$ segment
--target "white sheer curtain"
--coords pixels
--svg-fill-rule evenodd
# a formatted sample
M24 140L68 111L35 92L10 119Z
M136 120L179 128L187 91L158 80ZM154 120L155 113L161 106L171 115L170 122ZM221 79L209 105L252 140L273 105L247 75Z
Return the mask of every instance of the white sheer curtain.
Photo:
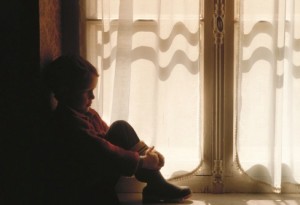
M200 74L199 59L201 46L200 39L200 26L199 22L200 10L199 0L153 0L149 1L141 0L86 0L87 38L87 58L98 67L101 76L94 107L108 123L118 120L125 120L133 125L141 139L150 145L155 145L157 150L164 154L167 163L161 172L168 178L192 171L199 165L201 160L200 151Z
M242 168L253 178L270 184L279 191L283 182L296 183L300 183L300 128L299 124L300 120L300 0L240 0L240 43L239 47L240 53L238 73L238 113L237 128L238 132L237 136L238 156Z

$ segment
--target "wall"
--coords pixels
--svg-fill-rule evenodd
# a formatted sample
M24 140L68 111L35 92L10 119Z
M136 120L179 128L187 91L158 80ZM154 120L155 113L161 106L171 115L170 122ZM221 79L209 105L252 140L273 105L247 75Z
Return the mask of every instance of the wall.
M48 106L45 101L47 100L44 94L44 89L41 83L41 69L50 61L62 54L69 53L79 53L79 30L78 26L79 18L79 0L70 1L52 0L32 0L28 1L12 0L8 0L0 9L0 17L1 21L0 34L1 35L0 58L0 204L39 204L37 201L41 188L38 184L36 160L38 143L41 138L43 130L41 128L45 122L45 117L48 113Z
M61 31L60 0L33 0L27 1L9 0L0 8L1 22L1 45L0 50L1 54L0 67L0 204L36 204L40 188L37 183L37 174L35 157L36 153L37 143L41 136L41 125L44 119L44 115L47 109L44 102L43 93L43 88L40 81L40 73L41 69L45 64L61 54Z
M19 204L16 202L29 201L29 196L33 189L32 182L33 173L32 158L32 148L35 135L34 128L38 118L38 105L37 97L39 92L37 87L39 71L39 29L38 0L24 1L15 0L5 1L5 6L1 7L1 39L0 84L0 165L0 204L6 204L3 200L11 202L9 204Z
M40 28L40 53L41 65L42 67L54 59L62 54L79 54L79 9L79 0L66 1L56 0L39 0L39 6Z
M40 29L40 55L41 65L43 66L54 59L61 55L62 51L62 38L61 29L62 31L61 24L61 5L60 0L39 0L39 7Z

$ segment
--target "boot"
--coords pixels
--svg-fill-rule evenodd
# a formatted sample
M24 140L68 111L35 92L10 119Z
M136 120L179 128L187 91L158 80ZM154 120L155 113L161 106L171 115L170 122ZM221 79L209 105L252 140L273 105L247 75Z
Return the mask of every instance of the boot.
M190 188L185 186L180 187L172 184L165 180L164 178L159 171L155 171L146 169L140 169L135 175L135 176L138 180L142 182L146 182L147 184L143 190L143 203L150 203L171 202L180 202L190 197L192 193L191 192Z
M166 181L159 171L157 171L146 169L140 168L135 175L136 179L140 180L139 181L147 183L146 187L143 190L143 202L146 203L169 202L179 202L191 196L191 191L189 187L180 187L172 184ZM143 141L139 141L131 150L137 151L140 155L144 155L146 150L148 149L148 147Z

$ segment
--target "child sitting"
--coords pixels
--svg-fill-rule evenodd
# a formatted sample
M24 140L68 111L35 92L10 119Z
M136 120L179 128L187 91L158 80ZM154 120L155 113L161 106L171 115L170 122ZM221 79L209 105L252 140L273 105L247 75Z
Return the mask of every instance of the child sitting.
M103 121L96 111L90 107L94 98L93 90L96 86L97 82L99 76L95 67L79 56L61 56L52 62L45 70L44 75L46 83L53 93L58 103L53 115L53 120L51 124L51 136L46 149L47 173L45 178L47 183L53 204L119 204L114 188L120 176L129 176L134 175L140 181L147 183L146 187L143 190L143 202L179 201L188 198L191 194L191 190L187 187L178 187L166 181L161 174L159 170L164 164L164 157L158 152L141 141L134 130L131 125L124 121L117 121L109 126Z

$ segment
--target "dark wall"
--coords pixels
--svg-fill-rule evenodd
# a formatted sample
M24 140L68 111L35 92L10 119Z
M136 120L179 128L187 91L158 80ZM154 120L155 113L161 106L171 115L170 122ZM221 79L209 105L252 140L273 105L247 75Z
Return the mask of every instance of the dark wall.
M0 86L0 167L0 204L21 204L19 203L29 204L29 196L33 189L32 182L33 177L32 154L32 143L36 135L35 127L38 120L38 92L39 60L39 25L38 0L23 1L15 0L5 1L5 6L1 6L1 25L0 29L1 37Z
M16 111L24 112L23 105L28 105L31 101L31 95L35 92L34 87L39 70L39 29L38 0L26 1L11 0L6 2L5 7L1 7L1 47L0 45L1 53L1 63L0 67L1 77L1 100L4 106L1 106L1 110L6 112L6 117L12 118L11 115L17 113Z
M64 1L61 1L62 15L62 53L65 54L80 54L80 45L79 27L80 15L79 0L66 1L62 0Z
M79 37L79 10L80 12L79 4L79 0L66 1L56 0L39 0L40 4L40 49L41 65L42 67L57 57L62 54L79 54L80 47L79 42L80 42Z
M48 63L62 54L62 26L61 17L62 19L61 10L61 0L39 0L39 9L40 31L40 62L42 67Z
M49 62L60 55L66 53L79 53L79 14L78 16L79 8L78 0L74 1L48 0L30 0L26 1L14 0L8 0L0 9L1 20L0 33L1 37L0 84L0 204L35 204L40 187L36 182L37 168L35 159L36 153L37 143L43 131L41 127L48 109L46 105L40 76L42 68Z

